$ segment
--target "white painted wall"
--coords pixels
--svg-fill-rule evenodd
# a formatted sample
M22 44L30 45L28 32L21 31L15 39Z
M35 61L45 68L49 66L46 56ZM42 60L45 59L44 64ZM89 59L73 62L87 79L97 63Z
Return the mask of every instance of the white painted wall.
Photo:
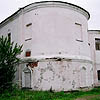
M11 33L11 40L17 43L19 43L20 34L19 31L19 26L18 28L19 24L19 21L17 17L16 19L12 20L7 24L6 24L2 27L0 27L0 36L3 36L1 35L6 36L9 34L7 33Z
M25 50L30 49L32 50L32 56L40 55L45 54L43 55L48 55L59 54L60 51L63 54L68 54L84 56L90 57L90 51L88 43L87 25L87 19L83 15L79 13L68 9L55 7L54 8L50 8L46 7L48 8L42 8L34 10L31 11L24 14L24 21L23 19L24 24L23 28L24 32L23 31L24 37L23 41L25 40L28 32L27 33L27 29L26 25L29 23L32 23L32 25L30 29L31 30L30 34L30 38L32 38L32 40L26 41L24 42L24 46ZM76 29L79 28L75 23L81 24L81 27L81 29ZM81 35L81 39L78 38L77 34ZM78 40L82 41L84 42L79 42Z
M25 58L25 54L26 50L31 50L31 57L28 57L33 61L34 58L38 60L39 59L38 65L36 68L32 69L31 78L31 85L32 89L39 90L50 90L51 86L54 91L60 91L64 90L65 91L73 89L77 89L81 87L91 87L93 83L93 68L91 60L90 46L88 44L88 39L89 37L87 31L87 27L88 27L87 23L87 19L85 15L78 9L80 11L73 10L73 8L69 6L65 8L66 7L60 6L48 6L40 7L38 4L36 9L31 7L32 5L29 6L24 9L23 7L21 14L14 19L10 22L1 28L0 29L0 35L3 35L2 34L7 36L9 28L12 34L12 41L19 43L19 44L23 44L23 51L24 51L20 57ZM23 79L23 72L24 68L28 62L24 64L20 65L18 75L20 84L22 80L22 87L26 86L25 85L25 79ZM64 60L59 61L53 60L54 56L56 58L60 57L62 59L66 59L63 61ZM46 58L50 58L47 61Z
M100 85L100 81L99 83L97 75L97 70L100 70L100 51L95 49L95 38L100 38L100 31L96 30L92 31L94 30L90 31L89 32L89 39L91 50L91 58L93 61L94 67L93 65L94 71L94 81L95 85Z

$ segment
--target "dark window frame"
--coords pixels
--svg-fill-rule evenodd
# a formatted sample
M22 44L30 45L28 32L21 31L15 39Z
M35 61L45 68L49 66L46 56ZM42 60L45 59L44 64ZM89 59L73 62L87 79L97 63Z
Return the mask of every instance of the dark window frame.
M100 81L100 70L97 70L98 81Z
M96 50L100 50L100 38L95 38L95 48Z
M8 39L10 43L11 41L11 33L8 33Z

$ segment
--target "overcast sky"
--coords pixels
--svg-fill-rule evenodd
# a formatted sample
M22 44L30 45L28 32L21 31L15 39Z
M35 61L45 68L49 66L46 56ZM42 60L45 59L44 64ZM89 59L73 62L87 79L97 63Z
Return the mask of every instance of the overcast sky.
M88 22L90 24L88 25L89 29L100 30L100 0L61 0L59 1L63 1L75 4L79 6L84 8L85 9L90 13L90 18ZM2 21L11 15L20 8L25 6L31 3L41 1L39 0L1 0L0 5L0 22ZM51 1L55 1L57 0L53 0ZM51 0L47 0L49 1Z

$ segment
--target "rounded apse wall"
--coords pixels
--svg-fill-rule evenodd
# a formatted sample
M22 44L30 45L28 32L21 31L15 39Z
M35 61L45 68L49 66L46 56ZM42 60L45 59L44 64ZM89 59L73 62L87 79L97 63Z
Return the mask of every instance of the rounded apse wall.
M25 7L23 11L23 24L24 22L23 31L24 39L26 40L24 43L24 48L25 50L30 49L31 51L31 57L35 56L46 55L66 55L70 55L75 56L73 55L90 57L90 52L89 48L90 48L88 44L87 21L89 18L89 13L83 9L79 7L68 3L62 2L51 1L49 2L42 2L30 5Z
M25 52L27 51L31 51L31 56L28 58L34 59L38 60L35 65L33 61L32 64L32 71L29 75L31 76L30 81L30 85L32 89L37 90L49 90L51 89L57 91L64 91L73 90L85 87L91 87L93 84L93 68L90 57L90 48L88 44L88 34L87 32L88 26L87 22L89 18L89 13L85 10L75 5L63 2L55 1L48 1L44 2L40 2L31 4L23 8L23 14L22 18L23 26L24 48L23 48ZM25 87L25 84L28 82L27 79L22 78L22 87ZM22 77L24 77L25 73L24 73ZM24 68L25 70L25 72L27 68Z

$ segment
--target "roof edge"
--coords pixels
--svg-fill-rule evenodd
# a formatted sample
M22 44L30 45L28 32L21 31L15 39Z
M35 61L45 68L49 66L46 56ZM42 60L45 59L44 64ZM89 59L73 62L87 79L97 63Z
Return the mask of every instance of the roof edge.
M88 30L88 33L91 34L100 34L100 30Z
M89 12L84 9L81 7L71 3L60 1L41 1L39 2L35 2L25 6L26 7L23 7L18 10L10 16L8 17L0 23L0 27L2 27L2 25L3 25L8 22L9 22L11 18L13 18L19 14L22 10L32 5L41 4L48 3L58 3L65 4L67 7L67 5L71 5L73 7L76 7L77 12L78 10L82 10L84 12L82 13L81 14L83 14L87 19L91 18L90 17L90 16ZM84 15L83 13L85 13ZM37 6L38 6L39 5L37 5ZM75 9L76 8L74 8L74 9ZM77 10L77 8L78 8L78 9Z
M21 8L14 13L5 19L0 23L0 27L2 27L2 25L3 25L10 21L10 19L12 19L20 13L23 8Z
M77 12L79 9L85 12L86 14L87 12L87 16L83 15L86 17L87 17L88 21L90 19L90 15L88 11L81 7L77 5L70 3L62 1L42 1L38 2L35 2L25 6L24 8L23 6L23 9L27 8L29 6L34 5L39 6L35 4L39 4L50 3L59 3L67 5L65 6L70 5L74 7L79 8L78 10L77 8ZM81 12L81 14L82 14L82 13Z
M100 32L100 30L87 30L90 31L95 31Z

